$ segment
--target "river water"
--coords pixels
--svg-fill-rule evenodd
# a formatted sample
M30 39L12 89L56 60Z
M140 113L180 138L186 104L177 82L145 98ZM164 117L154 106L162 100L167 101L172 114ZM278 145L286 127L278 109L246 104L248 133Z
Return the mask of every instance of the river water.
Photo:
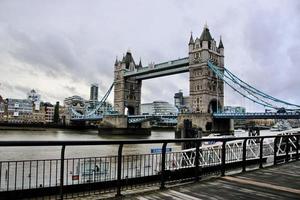
M174 131L152 131L150 136L140 136L134 135L130 136L104 135L99 135L97 130L74 130L52 129L48 129L44 130L31 131L15 130L0 130L0 141L11 140L26 141L39 140L47 141L54 140L60 141L73 140L83 140L88 141L92 140L137 139L174 139L175 135ZM61 147L0 147L0 161L11 161L39 159L53 159L60 158L60 151ZM118 145L107 145L103 146L66 146L66 158L93 157L117 155ZM146 154L151 152L151 148L161 148L161 144L135 144L131 145L125 145L123 149L123 155L134 154ZM172 147L172 151L181 149L180 144L168 144L168 147ZM261 131L261 135L268 135L272 134L269 130ZM247 136L247 133L236 133L236 136Z
M0 130L0 138L2 141L9 140L27 141L38 140L48 141L53 140L61 141L72 140L81 140L89 141L93 140L136 139L174 139L176 134L172 131L152 131L151 136L127 136L105 135L99 135L97 130L73 130L51 129L44 130L33 131L9 130ZM39 159L54 159L60 157L60 151L61 147L0 147L0 161L11 161ZM66 146L66 158L91 157L96 157L110 155L117 155L118 145L107 145L103 146ZM127 155L130 154L141 154L150 153L151 148L161 148L161 144L135 144L133 145L125 145L123 149L123 154ZM180 144L169 144L168 147L170 147L174 150L180 150Z

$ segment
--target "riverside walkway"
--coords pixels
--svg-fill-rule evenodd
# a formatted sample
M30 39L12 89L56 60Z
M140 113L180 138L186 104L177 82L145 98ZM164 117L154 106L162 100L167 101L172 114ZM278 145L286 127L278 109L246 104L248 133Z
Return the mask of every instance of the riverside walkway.
M125 199L141 200L170 199L178 200L181 199L187 200L206 199L216 200L217 199L271 199L294 199L292 200L300 199L300 161L297 161L286 164L274 166L263 169L256 170L238 174L200 181L199 183L192 183L166 189L162 191L152 191L139 194L125 196Z

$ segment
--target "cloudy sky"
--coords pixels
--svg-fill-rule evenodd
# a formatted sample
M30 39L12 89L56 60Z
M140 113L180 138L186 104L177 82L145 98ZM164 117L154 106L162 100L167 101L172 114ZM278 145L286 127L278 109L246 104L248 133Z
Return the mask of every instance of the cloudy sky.
M201 34L204 25L206 21L213 37L217 40L222 35L225 51L225 59L226 67L243 79L262 90L276 97L300 104L300 1L294 0L279 1L275 0L266 1L260 0L238 1L221 1L177 0L169 1L153 0L149 1L139 0L116 1L94 0L69 1L55 0L0 0L0 94L5 98L25 98L27 92L34 87L41 95L44 101L56 102L72 95L78 95L88 98L89 94L89 87L91 83L98 83L100 87L99 94L103 95L113 81L113 66L116 56L120 58L129 48L137 62L141 58L144 66L151 62L158 63L187 56L189 35L192 30L195 37ZM183 74L149 80L143 82L142 101L165 100L172 102L174 93L181 89L188 95L188 74ZM243 105L251 109L251 105L226 88L225 95L225 104L230 105ZM113 94L109 100L113 102Z

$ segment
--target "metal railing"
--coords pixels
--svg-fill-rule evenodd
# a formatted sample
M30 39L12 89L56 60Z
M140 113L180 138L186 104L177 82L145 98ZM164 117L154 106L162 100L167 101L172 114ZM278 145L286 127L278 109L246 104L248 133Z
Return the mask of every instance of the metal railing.
M77 196L82 196L110 192L115 192L117 196L121 196L121 191L134 187L147 184L154 185L159 184L161 189L174 181L193 180L198 181L202 177L211 173L225 176L226 170L242 168L242 171L246 171L248 165L257 165L261 168L264 167L264 163L275 165L282 162L287 162L299 159L299 134L292 135L247 137L235 137L192 139L145 140L81 141L0 141L0 147L15 147L56 146L61 147L61 155L59 159L26 160L10 161L0 160L0 199L7 199L30 198L40 196L47 196L50 198L62 199ZM82 146L85 145L118 145L118 155L97 157L71 158L65 158L65 151L67 146ZM156 153L129 155L123 155L123 149L124 145L132 145L135 144L162 144L161 151ZM195 148L173 152L167 151L167 145L171 143L187 143ZM215 146L204 146L206 142L211 143L217 142L220 143L219 147ZM267 140L271 141L271 143L263 143Z

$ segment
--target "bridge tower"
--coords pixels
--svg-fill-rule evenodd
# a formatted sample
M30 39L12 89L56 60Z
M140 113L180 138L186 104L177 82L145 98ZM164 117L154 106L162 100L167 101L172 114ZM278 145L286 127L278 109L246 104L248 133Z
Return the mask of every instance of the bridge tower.
M232 129L232 122L229 120L219 120L213 119L212 114L214 112L221 112L224 105L224 82L215 75L208 67L208 59L217 66L218 66L222 72L224 69L224 46L220 37L219 46L211 35L208 27L206 24L201 34L201 35L194 40L193 35L191 34L188 46L189 50L189 73L190 95L189 97L190 113L183 114L179 114L178 119L178 127L182 126L184 119L190 119L193 123L193 127L201 128L204 131L210 131L227 132Z
M217 48L216 41L212 37L208 28L206 24L200 37L194 40L192 34L189 42L189 67L190 79L189 77L190 85L190 105L192 113L211 113L221 111L223 107L224 103L224 86L223 81L217 78L217 77L208 67L207 61L209 60L219 67L224 69L224 47L221 38Z
M115 85L114 88L114 105L117 112L122 115L126 114L125 112L125 108L129 109L127 115L137 115L140 113L141 93L142 80L137 80L133 77L125 78L123 73L130 71L134 71L142 67L141 60L137 66L134 60L130 51L128 50L126 54L120 62L117 58L115 63L114 78Z

